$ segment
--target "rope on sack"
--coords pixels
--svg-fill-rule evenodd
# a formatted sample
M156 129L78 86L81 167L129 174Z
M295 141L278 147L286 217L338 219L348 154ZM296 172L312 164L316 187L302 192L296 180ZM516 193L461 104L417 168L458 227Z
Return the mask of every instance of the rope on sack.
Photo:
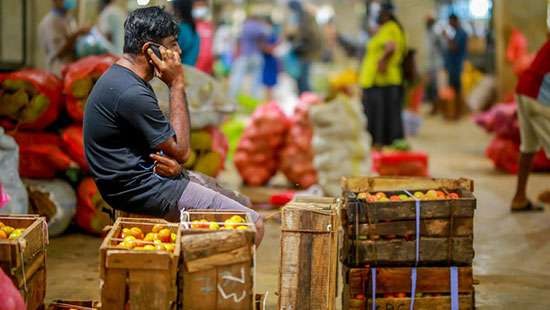
M420 213L421 201L409 192L409 191L405 190L403 191L415 200L415 228L416 232L415 233L416 237L415 244L415 266L411 270L411 297L410 310L414 310L415 297L416 293L417 271L416 267L417 267L419 260L419 256L420 234Z
M458 268L455 266L451 266L450 269L450 279L451 301L451 310L459 310L459 306L458 277Z

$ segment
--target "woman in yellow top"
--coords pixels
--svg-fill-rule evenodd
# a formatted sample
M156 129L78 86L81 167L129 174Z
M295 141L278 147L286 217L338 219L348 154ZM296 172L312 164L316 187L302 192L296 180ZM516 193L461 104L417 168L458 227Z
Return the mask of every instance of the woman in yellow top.
M368 120L368 130L372 136L375 147L392 144L393 140L404 138L401 114L401 106L403 95L403 82L402 63L406 50L405 36L401 27L393 13L393 4L383 4L378 20L380 26L377 32L368 42L360 73L359 80L360 85L363 89L362 103Z

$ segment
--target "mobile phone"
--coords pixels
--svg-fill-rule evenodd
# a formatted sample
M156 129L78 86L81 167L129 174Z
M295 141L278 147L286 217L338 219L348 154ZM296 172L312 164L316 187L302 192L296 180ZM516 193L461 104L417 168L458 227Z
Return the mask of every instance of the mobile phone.
M150 48L157 57L161 60L162 60L162 56L160 50L161 45L153 42L149 42L149 44L148 48Z

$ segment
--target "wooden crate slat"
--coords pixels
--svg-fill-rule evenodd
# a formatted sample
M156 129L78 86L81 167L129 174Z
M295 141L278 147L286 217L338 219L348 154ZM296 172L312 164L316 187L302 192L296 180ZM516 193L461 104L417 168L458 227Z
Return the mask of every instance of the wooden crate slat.
M360 224L357 226L351 224L347 225L347 234L350 236L382 236L414 236L416 232L416 222L411 220L406 221L401 221L385 222L374 224ZM420 223L420 235L423 237L445 237L450 235L449 232L451 224L448 219L423 219ZM473 218L455 218L453 225L452 236L462 237L469 236L473 236ZM358 228L356 232L356 227Z
M211 256L193 260L194 261L186 262L185 265L186 271L190 272L194 272L224 266L229 264L233 264L245 262L252 260L252 256L250 246L245 246L240 248L239 248L225 252L212 255Z
M128 307L133 310L162 310L171 308L172 302L176 302L175 293L176 293L171 286L166 284L171 283L171 274L167 271L154 271L139 269L130 269L128 279L127 277L129 298Z
M446 293L450 292L450 269L447 267L423 267L417 268L417 276L416 291L424 293ZM377 282L376 287L377 293L390 293L403 292L410 293L411 289L411 268L377 268L376 275ZM473 279L471 267L460 267L458 270L458 287L459 293L473 293Z
M141 251L133 250L135 251L121 250L109 250L106 254L106 260L105 264L106 268L123 269L135 269L158 270L168 270L171 266L171 258L169 253L158 251L154 251L155 255L151 255L153 251Z
M415 299L414 309L419 310L447 310L451 308L451 297L447 296L439 296L437 297L420 297ZM377 309L409 309L411 298L377 298L376 301ZM459 309L464 310L469 310L474 309L473 295L469 294L467 295L459 295ZM371 307L371 298L366 302L367 307Z
M444 188L453 189L464 188L472 192L474 191L474 182L469 179L445 179L410 177L343 177L341 184L343 190L357 192L386 191L401 190L405 189L410 190L419 190L433 188Z
M250 266L245 263L217 267L217 288L218 292L217 297L217 304L215 309L234 310L246 310L251 309L254 301L253 296L253 284Z
M217 287L217 271L214 267L213 269L205 270L192 273L182 272L183 288L180 293L182 300L183 309L196 310L209 310L216 309L217 303L217 296L218 292Z
M124 269L109 269L104 271L102 276L101 293L101 299L102 309L107 310L115 310L124 309L125 307L127 297L126 293L127 289L126 280L128 276L128 271Z
M394 265L407 264L413 264L415 260L415 240L393 239L395 240L351 240L345 239L343 243L349 243L344 247L351 255L347 257L351 266L370 264L390 264ZM420 239L420 264L441 264L448 263L449 259L449 238L430 238L426 237ZM474 255L472 238L468 237L462 238L457 237L451 239L451 264L460 265L460 266L471 265Z

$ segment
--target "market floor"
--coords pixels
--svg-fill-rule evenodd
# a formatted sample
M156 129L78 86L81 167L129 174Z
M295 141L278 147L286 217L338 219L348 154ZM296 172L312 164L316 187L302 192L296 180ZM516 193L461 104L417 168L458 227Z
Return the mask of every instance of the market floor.
M550 211L534 214L509 214L508 209L515 185L515 177L495 171L489 160L484 155L484 149L491 138L467 118L458 123L450 123L438 118L427 118L418 137L412 139L414 148L428 152L430 156L430 172L435 177L467 177L475 180L475 194L478 200L475 222L475 256L474 271L479 283L476 287L476 304L479 309L550 309ZM71 233L49 241L47 301L58 298L69 299L99 299L98 278L98 251L100 239L77 233ZM279 252L279 224L273 221L266 224L266 235L257 257L257 292L269 292L268 302L269 309L276 309L276 292L278 288ZM530 180L529 193L532 198L550 185L550 174L534 174ZM235 180L235 173L230 171L223 176L231 180Z

